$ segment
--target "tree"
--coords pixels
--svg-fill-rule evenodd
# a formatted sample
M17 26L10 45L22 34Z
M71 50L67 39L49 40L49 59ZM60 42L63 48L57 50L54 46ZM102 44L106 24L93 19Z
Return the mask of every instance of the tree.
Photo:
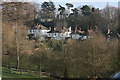
M63 7L60 5L58 6L61 8L58 8L58 11L60 11L60 18L65 18L65 7Z
M101 16L101 11L98 10L94 12L93 13L90 18L90 23L92 24L90 24L92 29L97 30L97 29L103 33L106 34L107 29L107 25L109 25L105 22L107 21ZM95 26L96 26L96 27L95 28Z
M30 4L32 3L23 2L25 3L19 2L4 2L2 5L3 9L2 7L3 12L2 10L3 14L3 21L5 22L9 21L7 22L12 22L22 20L20 21L24 23L27 22L29 20L31 20L35 18L36 13L34 5Z
M75 16L77 16L79 12L80 11L76 8L75 8L73 9L72 9L74 17Z
M89 16L90 15L92 11L90 7L88 5L84 5L81 9L82 10L82 14L86 16Z
M69 10L69 14L70 14L70 8L74 7L73 4L69 3L64 4L66 5L68 10ZM70 15L68 15L68 16L69 16Z
M42 8L40 13L41 19L42 22L51 21L53 20L55 16L55 12L54 12L56 8L55 7L54 3L51 1L50 2L46 2L42 3L41 8Z
M116 31L118 28L118 9L116 7L110 6L108 3L105 8L100 12L102 12L102 16L106 21L108 25L107 24L107 28L111 28L114 32L118 32Z
M74 7L73 4L69 3L66 3L67 8L70 9L72 7Z
M21 66L21 62L20 64L21 61L19 60L23 60L21 58L22 54L28 53L28 43L27 45L28 41L28 40L25 39L26 35L26 31L25 33L26 30L23 25L18 24L16 23L15 33L15 37L16 41L15 39L16 45L16 49L17 63L17 68L18 70ZM21 34L21 32L22 32L22 33ZM26 62L26 64L27 64L27 63Z

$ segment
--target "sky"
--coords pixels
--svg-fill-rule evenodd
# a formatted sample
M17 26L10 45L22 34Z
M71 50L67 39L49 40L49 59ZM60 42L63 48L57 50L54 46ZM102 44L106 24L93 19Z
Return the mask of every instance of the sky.
M77 7L81 5L81 6L84 5L91 5L96 8L103 9L107 4L107 3L112 6L117 7L118 7L118 2L70 2L75 6L73 7ZM54 2L54 3L56 6L57 8L59 5L59 4L65 7L66 7L65 3L67 2Z
M77 7L81 5L87 5L85 4L90 5L91 5L96 8L102 9L107 5L105 4L109 3L109 5L116 7L118 7L118 4L119 0L98 0L100 1L96 0L56 0L58 1L52 0L57 8L59 5L59 4L65 7L66 7L65 3L71 3L75 6L73 7ZM41 1L37 0L36 2L41 4L42 3L45 1L50 1L48 0L39 0Z
M109 5L116 7L118 7L118 2L120 2L120 0L52 0L50 1L53 1L56 7L58 8L59 6L59 4L65 7L66 7L65 3L71 3L75 6L73 7L77 7L81 5L87 5L85 4L90 5L91 5L96 8L102 9L107 5L105 4L109 3ZM19 1L30 2L35 2L40 4L46 1L48 2L49 1L51 0L13 0L15 1ZM8 0L1 0L4 1L10 1Z

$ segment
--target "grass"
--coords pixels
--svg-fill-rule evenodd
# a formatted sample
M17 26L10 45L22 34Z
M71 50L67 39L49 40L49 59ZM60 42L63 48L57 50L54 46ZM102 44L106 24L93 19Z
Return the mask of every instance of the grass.
M10 72L10 69L6 68L7 67L2 67L2 78L38 78L38 76L37 75L33 75L29 73L25 72L25 73L20 74L20 72L11 70Z
M11 70L11 72L10 74L10 69L6 68L7 67L2 67L2 80L29 80L33 79L38 80L56 80L58 79L48 78L41 78L36 75L31 74L26 72L22 72L22 74L19 73L21 72Z

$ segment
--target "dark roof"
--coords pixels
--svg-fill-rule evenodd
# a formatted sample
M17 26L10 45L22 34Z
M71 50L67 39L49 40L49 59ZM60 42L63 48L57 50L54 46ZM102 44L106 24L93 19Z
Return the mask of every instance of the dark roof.
M60 33L60 31L50 30L50 31L46 33Z

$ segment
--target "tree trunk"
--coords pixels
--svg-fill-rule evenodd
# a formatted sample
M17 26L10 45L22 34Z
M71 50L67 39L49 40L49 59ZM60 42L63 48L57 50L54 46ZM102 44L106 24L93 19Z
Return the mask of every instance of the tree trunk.
M64 77L64 78L68 78L68 71L65 65Z
M16 23L16 39L17 51L17 69L19 69L19 65L20 67L19 63L20 65L20 58L19 49L18 36L18 30L17 21Z

